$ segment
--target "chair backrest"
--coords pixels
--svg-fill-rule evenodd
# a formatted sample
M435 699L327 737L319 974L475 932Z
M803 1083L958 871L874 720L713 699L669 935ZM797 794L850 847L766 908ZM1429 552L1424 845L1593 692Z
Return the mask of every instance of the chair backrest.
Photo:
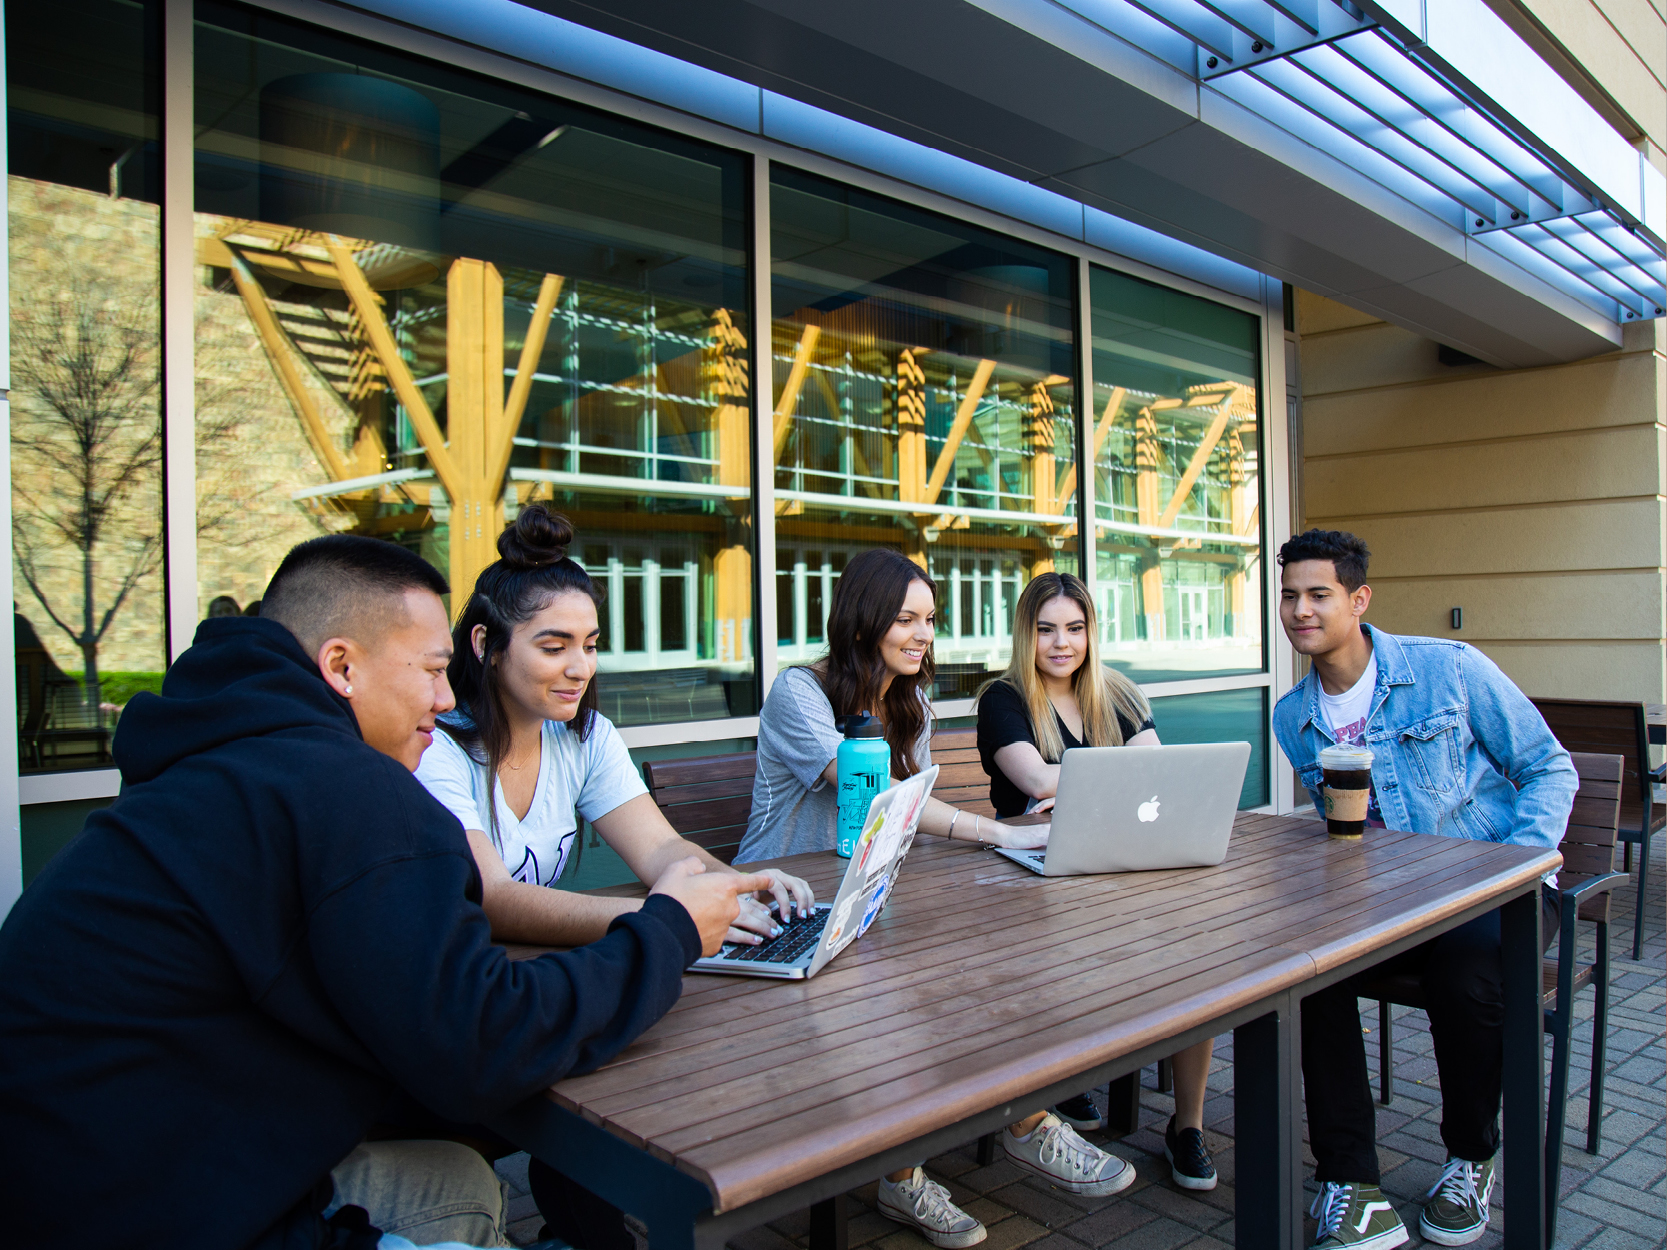
M932 796L967 812L993 818L997 815L989 797L990 780L981 763L976 743L976 729L941 729L931 736L931 760L941 769Z
M1631 835L1646 830L1652 817L1653 789L1649 776L1648 733L1643 703L1534 698L1533 702L1558 740L1571 753L1617 754L1625 760L1620 801L1619 828Z
M645 780L651 795L675 830L726 864L732 862L748 826L757 753L750 751L716 756L649 762L644 765Z
M1587 879L1613 871L1625 761L1619 754L1570 753L1580 780L1561 848L1565 863L1559 874L1559 885L1569 889ZM1610 894L1605 892L1582 903L1579 915L1585 919L1608 922L1610 914Z

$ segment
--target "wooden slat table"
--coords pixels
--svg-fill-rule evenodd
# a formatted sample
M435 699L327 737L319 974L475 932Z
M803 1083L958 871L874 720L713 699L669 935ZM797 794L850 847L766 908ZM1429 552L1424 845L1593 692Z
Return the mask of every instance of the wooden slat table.
M653 1250L715 1250L741 1231L810 1206L815 1242L831 1245L839 1195L879 1176L969 1141L1033 1111L1231 1028L1235 1033L1238 1246L1291 1248L1302 1245L1301 1086L1297 1010L1301 997L1487 911L1503 906L1507 987L1505 1246L1543 1246L1543 1058L1540 1037L1539 877L1561 863L1555 852L1375 830L1360 844L1329 841L1318 821L1242 814L1226 861L1221 867L1046 880L971 844L918 839L884 917L810 983L690 975L674 1010L604 1069L563 1082L493 1124L507 1137L647 1224ZM845 862L820 853L779 861L831 898Z

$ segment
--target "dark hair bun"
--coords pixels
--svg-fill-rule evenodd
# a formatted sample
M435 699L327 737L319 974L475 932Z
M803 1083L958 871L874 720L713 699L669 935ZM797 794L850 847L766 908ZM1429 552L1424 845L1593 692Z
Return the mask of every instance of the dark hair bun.
M514 523L506 528L498 539L497 546L503 561L513 568L525 569L546 566L563 559L574 537L573 525L564 515L551 512L543 503L533 503L521 508Z

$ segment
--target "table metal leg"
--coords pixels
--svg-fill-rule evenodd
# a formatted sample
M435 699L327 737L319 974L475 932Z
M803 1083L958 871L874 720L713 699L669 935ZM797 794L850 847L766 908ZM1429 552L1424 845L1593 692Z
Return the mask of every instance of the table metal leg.
M1302 1103L1299 1000L1295 995L1285 995L1278 1010L1234 1029L1236 1168L1235 1245L1243 1250L1298 1250L1303 1245L1303 1181L1301 1147Z
M1110 1080L1108 1088L1108 1104L1105 1131L1111 1136L1120 1138L1131 1135L1138 1130L1140 1105L1139 1094L1139 1071Z
M1503 1238L1504 1250L1544 1250L1547 1203L1557 1201L1557 1195L1546 1191L1544 1167L1545 1081L1543 1042L1542 954L1539 893L1538 888L1504 904L1501 909L1504 1008L1503 1083L1503 1165L1501 1170L1505 1207Z
M605 1130L541 1098L534 1098L489 1122L489 1126L579 1184L645 1224L653 1250L696 1250L696 1222L711 1212L712 1198L705 1186L670 1165L631 1146ZM843 1240L838 1248L821 1247L817 1250L844 1250Z
M848 1250L848 1219L847 1200L844 1195L837 1195L824 1201L813 1204L810 1208L809 1250Z

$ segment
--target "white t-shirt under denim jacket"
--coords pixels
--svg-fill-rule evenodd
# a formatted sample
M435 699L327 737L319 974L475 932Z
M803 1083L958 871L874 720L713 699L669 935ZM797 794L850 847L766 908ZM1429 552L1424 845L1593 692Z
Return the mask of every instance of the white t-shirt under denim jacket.
M436 732L416 771L416 778L468 829L482 829L494 843L514 880L553 887L559 879L579 830L575 812L592 822L648 790L610 720L595 713L586 740L581 742L571 722L544 722L536 787L526 817L518 819L505 801L501 784L489 787L498 817L495 831L488 805L488 770L442 728ZM441 719L454 723L468 723L456 714Z

